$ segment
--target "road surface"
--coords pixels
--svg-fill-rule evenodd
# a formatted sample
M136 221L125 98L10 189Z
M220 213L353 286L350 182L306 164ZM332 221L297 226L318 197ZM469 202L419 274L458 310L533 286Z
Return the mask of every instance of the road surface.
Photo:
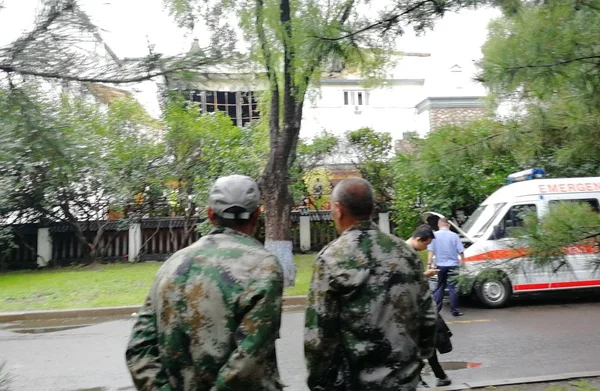
M582 299L562 300L550 299L522 301L508 308L497 310L488 310L475 307L464 307L465 317L459 318L445 317L454 334L454 351L439 358L450 369L448 373L456 383L600 370L600 296L597 292ZM21 334L0 328L0 363L4 360L13 378L13 390L48 390L132 390L131 382L124 363L124 350L132 324L131 319L106 322L86 327L40 334ZM281 374L288 391L305 391L304 381L306 376L302 352L302 335L303 313L297 312L284 314L278 351Z

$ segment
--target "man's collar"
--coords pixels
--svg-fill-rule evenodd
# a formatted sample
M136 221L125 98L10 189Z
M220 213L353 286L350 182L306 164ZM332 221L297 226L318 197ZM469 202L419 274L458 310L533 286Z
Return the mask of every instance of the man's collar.
M439 227L440 230L448 230L451 228L447 227Z
M221 234L232 235L236 235L244 237L250 237L250 236L246 234L241 232L227 227L221 226L214 226L207 235Z
M347 229L346 229L345 233L346 232L353 230L365 230L378 229L377 225L372 221L370 220L362 220L358 221Z

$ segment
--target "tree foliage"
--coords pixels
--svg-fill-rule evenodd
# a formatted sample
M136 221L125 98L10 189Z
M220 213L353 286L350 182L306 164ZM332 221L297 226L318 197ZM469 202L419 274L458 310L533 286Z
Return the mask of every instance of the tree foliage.
M484 57L481 63L481 73L479 77L493 92L498 102L509 99L523 109L519 119L521 132L527 135L528 142L519 146L519 154L545 167L553 176L589 176L600 175L600 51L597 41L600 34L600 1L553 0L548 2L515 2L503 17L491 23L489 39L483 48Z
M177 202L184 210L195 211L197 205L204 207L208 200L208 190L217 177L237 173L257 178L264 163L266 152L257 134L261 130L257 127L240 128L234 125L229 117L221 112L202 114L198 105L186 102L181 99L175 98L168 103L165 110L164 119L167 130L165 136L167 159L166 169L162 178L176 186Z
M310 195L311 191L308 187L311 174L329 160L336 153L340 141L338 137L328 132L323 132L316 136L311 140L300 139L299 141L295 160L289 171L290 174L291 194L295 203Z
M210 46L201 51L173 56L168 56L155 52L150 46L147 57L132 59L119 59L103 41L100 33L101 29L94 25L77 0L43 0L41 4L40 11L36 18L34 28L6 46L0 48L0 70L5 75L15 75L53 80L85 82L99 82L120 84L145 81L159 76L169 75L220 63L233 61L235 55L229 51L232 40L220 39L224 35L216 32Z
M260 139L253 128L243 129L237 127L222 113L201 115L198 106L175 99L170 100L161 121L151 119L139 104L129 99L118 100L105 107L85 96L73 97L47 95L29 84L0 90L0 138L5 146L0 153L0 200L0 216L5 224L31 222L53 222L69 224L92 261L102 256L101 241L108 218L176 215L185 216L184 232L188 236L195 228L195 224L205 205L209 186L219 176L237 173L258 177L265 158L259 151ZM3 232L2 238L7 239L11 234Z
M348 132L345 137L345 154L360 172L361 176L369 181L373 186L378 204L380 208L385 209L389 207L394 198L395 167L393 163L392 146L392 136L388 133L377 132L370 128L361 128L354 131Z
M489 120L481 120L462 126L445 126L429 134L427 138L413 140L415 152L399 155L396 159L396 172L394 210L394 218L399 228L398 234L406 238L419 223L421 213L428 211L435 211L459 220L464 216L471 214L484 199L504 184L508 174L516 171L520 168L519 159L514 153L513 147L519 140L509 128L513 125Z
M290 211L291 201L289 169L293 165L298 145L304 102L308 88L319 80L320 73L330 64L337 63L358 73L378 75L383 70L396 36L401 35L408 24L419 32L431 26L434 21L448 11L481 3L476 0L421 0L392 0L377 4L376 12L367 12L373 3L367 0L339 0L335 1L313 0L292 1L288 0L247 0L234 2L227 0L202 1L198 0L166 0L171 13L182 26L194 27L198 20L205 20L209 25L230 11L242 28L245 42L250 49L251 62L260 66L264 72L267 91L262 96L263 101L268 103L262 113L268 120L270 154L261 180L262 190L270 195L265 201L267 241L290 241ZM291 254L279 254L287 259L291 258Z
M98 227L98 235L91 239L84 234L92 222L105 219L109 208L118 208L131 203L135 194L144 191L144 175L152 171L151 163L158 159L160 151L153 146L150 135L141 131L133 119L145 114L139 105L131 103L118 103L103 112L95 103L84 99L64 96L56 97L41 92L31 85L27 85L0 90L0 115L3 119L0 129L0 136L5 147L0 155L0 199L4 200L0 208L0 214L7 223L40 221L49 222L65 222L71 225L79 241L89 249L90 257L95 257L104 226Z
M566 256L584 253L593 254L588 266L592 269L600 267L600 214L592 210L588 203L562 202L550 207L548 213L541 221L534 215L530 215L525 218L525 225L523 229L515 233L516 238L523 240L528 250L526 257L532 260L538 268L549 268L555 272L563 268L568 268L571 264Z

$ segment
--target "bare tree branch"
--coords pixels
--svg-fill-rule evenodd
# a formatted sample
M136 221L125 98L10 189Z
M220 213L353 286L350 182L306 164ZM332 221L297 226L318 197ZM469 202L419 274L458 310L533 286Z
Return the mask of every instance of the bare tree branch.
M402 12L383 19L368 25L360 29L338 37L330 37L314 36L312 37L327 41L338 41L350 38L364 33L381 27L387 27L393 24L398 22L400 18L417 10L422 7L428 3L435 3L434 0L423 0L408 8Z
M567 65L572 63L589 60L593 59L596 60L600 60L600 55L592 55L590 56L586 56L574 58L566 60L558 61L554 63L542 64L535 64L523 65L511 67L506 67L505 70L508 71L514 71L523 69L534 68L550 68Z
M101 37L98 29L79 7L76 0L50 0L45 2L46 6L40 15L34 29L4 48L0 48L0 70L8 74L15 74L67 81L118 84L135 83L170 74L200 68L225 62L231 58L224 58L221 54L197 52L167 57L152 52L146 57L134 59L119 59Z

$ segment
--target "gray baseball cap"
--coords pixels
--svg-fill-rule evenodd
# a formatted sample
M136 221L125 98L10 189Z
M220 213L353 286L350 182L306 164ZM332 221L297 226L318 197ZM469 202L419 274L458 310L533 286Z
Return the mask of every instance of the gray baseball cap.
M217 216L227 219L249 219L251 214L258 208L260 201L260 192L257 184L252 178L242 175L233 175L224 177L217 179L211 188L209 195L209 206ZM232 213L226 211L233 207L243 208L244 212Z

